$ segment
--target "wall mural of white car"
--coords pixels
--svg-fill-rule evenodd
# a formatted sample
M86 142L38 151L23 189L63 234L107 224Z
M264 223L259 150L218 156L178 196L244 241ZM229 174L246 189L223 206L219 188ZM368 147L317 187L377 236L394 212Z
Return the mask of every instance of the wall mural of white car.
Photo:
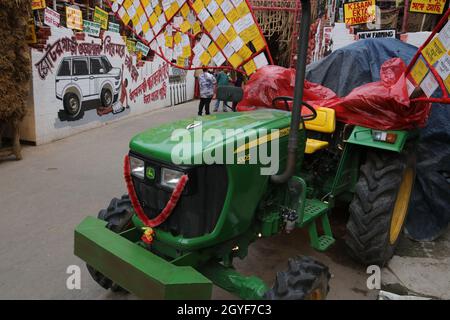
M111 112L116 113L123 111L124 107L116 105L122 83L122 73L120 68L114 68L111 64L106 56L75 56L63 58L59 66L55 81L56 97L63 102L64 109L60 111L58 115L61 121L74 121L83 118L85 110L96 109L99 115L107 114Z

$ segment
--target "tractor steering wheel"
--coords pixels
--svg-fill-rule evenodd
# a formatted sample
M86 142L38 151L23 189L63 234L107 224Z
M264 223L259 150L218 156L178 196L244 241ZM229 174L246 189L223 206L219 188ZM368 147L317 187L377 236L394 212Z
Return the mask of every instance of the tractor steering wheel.
M280 101L284 101L284 105L287 111L291 111L290 110L288 101L293 101L293 97L287 96L281 96L274 98L272 101L272 107L276 108L277 102ZM303 101L302 100L302 105L304 106L312 112L312 114L309 114L301 117L303 121L309 121L315 119L317 116L317 111L309 104Z

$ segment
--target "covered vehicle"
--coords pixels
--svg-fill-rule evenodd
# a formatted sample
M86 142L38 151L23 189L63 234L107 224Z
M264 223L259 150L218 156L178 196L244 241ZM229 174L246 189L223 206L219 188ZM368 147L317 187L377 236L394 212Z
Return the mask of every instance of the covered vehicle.
M450 196L449 180L450 175L448 165L450 157L450 112L448 108L436 103L431 107L426 103L416 104L411 107L405 82L404 72L408 63L417 51L416 47L395 39L366 39L355 43L335 51L327 57L307 67L304 100L310 103L335 108L337 120L347 123L356 124L378 129L397 129L421 127L417 153L417 176L406 226L406 233L416 240L432 240L441 234L450 222L450 214L447 209ZM270 97L293 95L294 70L275 66L269 66L254 74L245 88L243 101L237 106L240 111L252 110L256 106L285 108L285 105L272 105Z

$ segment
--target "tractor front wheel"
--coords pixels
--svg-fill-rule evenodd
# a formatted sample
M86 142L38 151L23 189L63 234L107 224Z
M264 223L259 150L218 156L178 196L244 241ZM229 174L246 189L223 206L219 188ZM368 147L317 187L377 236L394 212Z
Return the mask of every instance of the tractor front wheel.
M360 177L355 187L355 194L349 208L350 216L347 225L347 232L346 243L350 253L355 259L366 265L376 264L383 267L393 255L406 219L415 177L415 157L412 151L407 149L400 153L377 151L367 152L366 163L360 167Z
M120 198L122 199L113 198L107 208L100 211L98 215L98 219L103 220L108 222L106 227L115 233L119 233L124 231L130 228L132 224L131 219L133 215L131 202L128 195L125 195ZM92 277L99 285L105 289L110 289L115 292L120 291L126 291L93 267L87 264L87 268Z
M327 267L321 263L309 257L303 256L289 259L288 264L288 270L283 272L278 272L276 278L273 288L265 294L265 299L270 300L321 300L325 299L329 291L329 280L331 276Z

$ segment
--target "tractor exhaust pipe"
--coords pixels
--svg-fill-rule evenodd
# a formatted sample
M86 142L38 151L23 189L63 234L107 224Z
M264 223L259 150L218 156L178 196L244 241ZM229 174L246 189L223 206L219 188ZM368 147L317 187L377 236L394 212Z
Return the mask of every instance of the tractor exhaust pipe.
M282 174L270 176L273 183L280 184L287 182L295 173L296 159L298 144L298 129L300 125L301 115L301 107L303 96L307 54L311 16L310 0L301 0L301 8L302 12L300 30L298 42L298 47L296 69L296 76L291 121L288 143L288 153L287 162L285 170Z

